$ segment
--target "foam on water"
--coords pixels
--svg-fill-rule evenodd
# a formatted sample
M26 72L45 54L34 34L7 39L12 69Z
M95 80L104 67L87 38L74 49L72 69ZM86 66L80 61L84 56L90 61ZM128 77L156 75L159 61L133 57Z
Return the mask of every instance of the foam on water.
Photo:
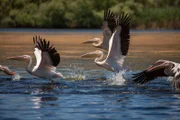
M123 73L124 75L126 71L119 71L121 72L114 74L116 73L113 73L107 76L108 80L107 78L106 82L109 86L110 85L125 85L126 81L127 80L123 78Z
M70 67L71 68L70 71L69 71L67 76L64 76L64 79L73 80L84 80L86 78L84 72L84 68L82 67L78 64L71 64Z
M12 80L17 81L18 81L22 78L21 77L20 75L16 73L16 74L12 76Z
M128 70L122 70L124 71L120 71L119 73L111 73L107 76L107 80L106 81L108 85L124 85L128 83L132 82L133 78L132 77L133 74L137 72L130 71L132 70L126 71Z

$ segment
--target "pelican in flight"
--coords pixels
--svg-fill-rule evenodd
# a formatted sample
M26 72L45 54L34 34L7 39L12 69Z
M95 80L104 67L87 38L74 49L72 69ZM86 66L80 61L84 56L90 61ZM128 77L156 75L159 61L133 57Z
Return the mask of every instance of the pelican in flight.
M116 24L116 20L117 18L113 12L112 12L108 9L104 11L104 20L102 25L103 33L103 40L102 40L99 38L94 38L90 40L83 42L82 42L83 44L92 43L93 46L96 47L101 48L107 50L108 50L109 46L109 41L113 33L116 29L117 25Z
M20 79L20 76L15 72L11 70L6 66L0 65L0 71L4 72L5 74L11 76L13 80L18 79Z
M120 72L119 71L124 69L123 66L124 59L126 56L128 52L130 39L130 35L129 31L130 27L130 19L131 19L129 15L122 13L121 14L117 21L117 28L112 35L109 42L109 45L107 57L103 60L103 55L104 57L103 51L97 50L96 51L87 53L82 55L81 57L91 57L95 55L98 56L94 61L97 65L102 67L110 71L112 71L116 73Z
M144 84L158 77L167 77L172 76L173 78L173 80L171 82L172 86L179 90L180 90L180 64L178 63L166 60L157 60L159 61L155 61L151 66L139 73L133 75L134 80L135 82L140 84Z
M7 59L12 60L20 60L27 61L28 63L26 67L26 71L31 74L38 77L50 80L52 81L55 78L63 78L63 75L61 73L57 73L56 71L56 67L60 62L60 56L59 54L53 45L51 47L50 45L50 41L45 41L47 40L43 39L39 36L35 36L34 38L33 36L33 41L35 46L34 49L34 54L36 58L36 64L32 69L31 67L32 61L32 57L28 55L25 55L13 57L10 57Z

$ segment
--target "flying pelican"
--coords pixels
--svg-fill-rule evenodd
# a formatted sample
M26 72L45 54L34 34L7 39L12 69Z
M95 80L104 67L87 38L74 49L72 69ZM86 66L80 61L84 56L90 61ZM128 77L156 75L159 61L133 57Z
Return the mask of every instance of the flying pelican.
M118 19L119 19L117 23L117 28L113 34L112 35L110 39L109 44L108 54L105 60L102 60L104 55L102 51L98 50L94 51L95 52L90 52L82 55L81 57L90 57L94 55L96 55L99 57L94 60L94 61L97 65L102 67L110 71L112 71L116 73L123 69L124 69L123 66L124 59L128 52L129 46L130 36L129 32L130 26L130 19L131 19L129 15L122 13Z
M4 66L0 65L0 71L2 71L7 75L11 76L13 80L18 79L20 79L20 76L15 72L11 70L6 66Z
M135 73L133 77L135 82L140 84L144 84L158 77L167 77L172 76L173 78L173 80L171 82L172 86L176 87L175 88L180 90L180 64L178 63L166 60L157 60L159 61L155 61L151 66L139 73L136 74Z
M113 12L112 12L108 9L104 11L104 20L102 25L103 33L103 40L102 40L99 38L94 38L90 40L83 42L82 43L84 44L89 43L93 43L91 44L95 47L101 48L107 50L108 50L109 46L109 41L111 37L113 32L115 31L116 27L117 27L116 22L117 17L115 16Z
M60 62L60 56L56 49L52 46L50 46L50 41L45 41L47 40L43 39L39 36L35 36L34 38L33 36L33 41L35 46L34 50L34 54L36 58L36 64L32 69L31 67L32 61L32 57L28 55L25 55L13 57L10 57L7 59L12 60L19 60L28 61L28 63L26 67L26 71L31 74L38 77L47 79L52 81L53 78L63 78L63 75L61 73L57 73L56 71L56 67Z

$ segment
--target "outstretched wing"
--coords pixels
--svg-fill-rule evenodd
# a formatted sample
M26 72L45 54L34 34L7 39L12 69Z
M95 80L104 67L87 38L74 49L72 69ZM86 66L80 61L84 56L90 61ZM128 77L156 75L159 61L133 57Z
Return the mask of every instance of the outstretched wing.
M128 14L124 14L124 12L120 14L120 19L119 20L120 24L119 24L121 27L120 37L121 41L120 46L121 44L121 49L122 55L126 56L128 52L129 48L130 40L130 22L131 18Z
M168 76L164 73L165 68L158 68L150 71L146 70L145 70L139 73L135 74L134 74L132 78L134 78L134 82L141 84L144 84L158 77Z
M104 9L104 21L107 21L108 22L108 26L111 31L111 33L113 33L117 27L116 16L113 12L110 11L110 9L106 9L105 11Z
M165 69L169 66L165 66L163 65L164 61L156 61L158 62L154 62L154 64L149 67L145 70L139 73L133 75L134 81L137 83L143 84L148 82L158 77L163 77L167 76L164 71L165 71Z
M43 39L39 36L35 36L34 38L33 36L33 41L35 46L35 50L34 52L36 59L37 62L35 67L38 68L38 67L42 67L47 66L45 67L53 68L57 66L58 66L58 65L60 62L60 56L59 54L53 45L50 46L50 41L45 41L47 40Z
M109 50L108 52L107 61L114 61L120 65L122 66L124 59L124 58L127 54L129 46L129 42L130 34L129 36L130 22L130 17L128 15L124 15L124 13L122 13L118 19L117 19L120 24L119 25L116 30L111 37L109 43Z

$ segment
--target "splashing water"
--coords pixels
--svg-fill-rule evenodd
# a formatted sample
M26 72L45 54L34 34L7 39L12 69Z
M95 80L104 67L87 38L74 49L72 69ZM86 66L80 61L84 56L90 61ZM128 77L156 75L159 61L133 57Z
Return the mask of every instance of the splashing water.
M12 80L17 81L19 81L21 78L22 77L18 74L16 74L12 76Z
M69 73L68 74L70 75L65 76L65 79L72 80L84 80L85 79L84 68L80 66L82 65L79 64L71 64L70 67L71 69Z
M125 85L126 83L126 79L123 78L123 74L124 75L126 71L124 69L123 71L119 71L121 72L115 74L113 73L108 76L106 82L108 85Z

